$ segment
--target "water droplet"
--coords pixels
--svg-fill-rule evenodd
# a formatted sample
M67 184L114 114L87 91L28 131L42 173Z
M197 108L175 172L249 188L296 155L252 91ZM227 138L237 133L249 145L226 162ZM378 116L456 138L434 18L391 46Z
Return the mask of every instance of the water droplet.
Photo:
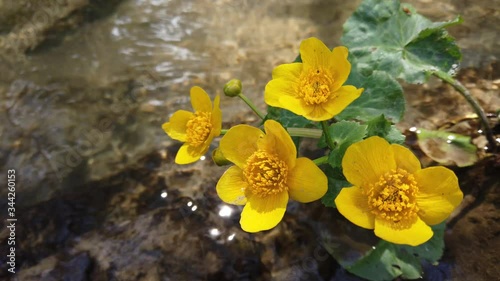
M166 198L168 195L169 194L165 191L164 191L159 195L163 198Z
M220 235L220 231L216 228L212 228L211 230L210 228L210 235L215 237Z
M230 207L226 205L222 205L218 214L220 215L218 216L225 217L230 217L233 211L234 210Z

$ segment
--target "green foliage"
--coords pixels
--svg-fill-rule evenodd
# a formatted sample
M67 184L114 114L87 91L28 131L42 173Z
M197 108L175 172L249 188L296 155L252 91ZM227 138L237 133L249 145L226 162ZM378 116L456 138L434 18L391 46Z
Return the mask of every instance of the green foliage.
M330 152L328 161L331 166L341 168L341 162L346 150L350 145L354 143L362 140L366 134L367 126L351 121L340 121L340 122L333 124L328 128L330 136L332 140L336 147ZM320 147L326 147L326 142L324 134L317 145Z
M367 137L374 136L378 136L384 138L391 143L403 144L405 140L405 136L393 125L382 115L379 116L374 118L370 120L366 123L368 127L367 130Z
M340 168L332 168L331 166L327 166L325 173L328 179L328 189L326 194L321 198L321 202L327 207L331 207L336 208L335 201L334 201L340 192L342 188L352 186L349 182L348 183L342 173Z
M381 240L376 246L363 257L353 264L350 262L348 263L341 260L339 262L350 272L366 279L375 281L382 280L392 280L400 276L406 279L413 279L420 278L422 273L422 262L428 262L433 263L440 259L443 253L444 245L443 237L446 224L442 223L432 227L434 234L432 238L424 244L414 247L406 245L398 245Z
M316 126L314 122L307 119L301 116L297 115L292 112L285 109L280 108L276 107L268 106L268 111L265 120L271 119L279 122L286 128L290 127L301 128L312 127Z
M460 51L453 38L443 28L462 22L461 17L445 22L432 22L416 12L414 8L406 4L401 5L397 0L386 1L372 0L364 0L355 12L344 24L344 33L341 40L349 49L353 64L358 64L363 68L362 72L366 75L377 70L389 73L392 77L402 79L410 83L421 83L426 81L429 72L439 70L453 75L458 67L461 56Z
M398 122L401 118L405 109L405 102L402 89L399 83L388 74L382 71L374 71L366 75L362 74L358 68L354 67L356 65L351 61L353 68L345 85L353 85L359 88L365 88L360 97L350 104L346 109L336 116L337 119L344 120L350 120L355 119L365 121L372 119L382 114L389 118L394 122Z

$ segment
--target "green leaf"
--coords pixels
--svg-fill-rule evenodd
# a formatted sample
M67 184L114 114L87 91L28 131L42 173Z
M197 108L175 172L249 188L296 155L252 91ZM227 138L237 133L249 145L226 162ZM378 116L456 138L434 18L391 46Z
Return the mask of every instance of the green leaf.
M330 136L334 144L336 145L334 149L330 152L328 161L331 166L340 168L342 160L346 150L350 145L354 143L362 140L366 134L367 126L351 121L340 121L340 122L333 124L328 128ZM321 144L325 144L324 135L321 140Z
M345 268L352 273L364 278L371 280L391 280L400 276L406 279L415 279L421 277L422 271L421 263L428 262L432 263L437 261L442 257L444 246L444 238L445 222L432 227L434 234L430 240L423 244L415 247L406 245L401 245L395 244L382 240L375 246L373 250L369 252L355 263L346 264Z
M439 70L454 75L458 67L461 57L460 51L453 38L443 28L463 22L460 17L444 22L432 22L416 12L414 8L406 3L402 5L397 1L364 0L355 12L344 24L344 33L341 40L348 48L355 62L365 68L364 73L380 70L385 71L395 78L399 78L411 83L422 83L426 81L429 72Z
M444 233L446 228L446 224L444 222L437 225L431 226L434 234L430 240L423 244L415 247L405 245L401 245L400 247L402 251L406 251L420 259L422 262L425 261L432 263L436 262L442 257L444 249Z
M382 115L370 120L366 123L368 127L367 130L367 137L374 136L378 136L386 139L390 143L403 144L405 140L405 136L393 125Z
M292 112L285 109L280 108L276 107L268 106L268 111L264 121L270 119L277 121L286 128L292 127L294 128L298 128L317 127L317 124L301 116L297 115ZM300 143L300 137L292 137L292 141L293 140L298 151Z
M326 169L325 173L328 179L328 189L325 195L321 198L321 202L327 207L331 207L336 208L335 201L334 201L340 192L342 188L353 186L349 182L348 183L342 173L340 168L333 168L329 166Z
M348 85L353 85L359 88L365 88L360 97L353 102L336 117L336 119L343 120L350 120L354 119L366 121L382 115L382 114L394 122L398 122L402 118L405 108L405 101L402 88L398 82L388 74L382 71L374 71L367 75L360 74L360 69L353 67L349 77L345 84ZM353 66L356 64L351 60Z
M358 276L375 281L392 280L397 277L401 276L412 279L418 278L421 276L422 268L416 257L412 256L407 253L402 254L398 252L398 246L394 244L381 240L368 254L353 265L345 267L348 271Z
M285 128L292 127L299 128L314 127L317 125L313 122L301 116L297 115L292 112L285 109L280 108L276 107L268 106L268 112L265 118L265 120L271 119L280 122Z

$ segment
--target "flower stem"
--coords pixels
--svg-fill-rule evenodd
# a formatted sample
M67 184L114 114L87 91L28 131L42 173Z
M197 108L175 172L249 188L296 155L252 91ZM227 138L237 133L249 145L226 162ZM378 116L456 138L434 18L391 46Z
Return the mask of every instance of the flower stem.
M442 71L436 71L431 73L445 82L449 84L457 90L466 100L471 106L477 114L484 129L487 140L489 145L490 151L495 151L496 147L496 143L490 126L489 125L485 112L476 100L464 86L457 80L448 74Z
M220 135L225 135L228 131L230 129L221 129Z
M242 93L241 93L237 96L240 98L258 115L263 121L265 117L249 99Z
M293 137L304 137L313 138L317 139L321 137L322 133L322 130L310 128L287 128L288 133Z
M325 138L328 146L332 151L335 147L335 145L332 140L330 135L327 121L321 121L322 128L325 135Z
M329 163L328 162L328 155L324 156L323 156L319 158L312 160L314 164L316 164L318 166L325 164Z

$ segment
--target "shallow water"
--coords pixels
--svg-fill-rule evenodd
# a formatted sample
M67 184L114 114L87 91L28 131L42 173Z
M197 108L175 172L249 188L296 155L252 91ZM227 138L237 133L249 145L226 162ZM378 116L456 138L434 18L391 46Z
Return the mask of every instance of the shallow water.
M222 85L231 78L242 79L245 93L264 109L262 93L274 66L294 60L301 40L310 36L320 37L329 47L340 44L341 26L360 1L237 1L127 0L108 5L93 0L89 6L77 0L68 2L73 9L63 24L58 23L63 16L49 13L31 17L9 1L0 1L9 12L31 18L20 26L50 26L46 35L34 35L33 44L24 55L1 56L5 62L0 67L2 162L4 170L15 167L20 175L17 204L27 209L21 216L35 226L24 226L19 235L27 241L23 243L22 280L53 280L82 267L90 280L111 280L104 276L113 276L121 280L217 280L289 280L287 276L299 276L308 280L324 280L325 276L349 277L334 267L335 261L323 254L314 234L323 231L334 212L324 211L319 204L308 207L292 203L283 227L270 233L254 236L243 233L238 227L237 208L228 210L215 195L213 185L224 170L205 161L186 167L174 165L173 160L178 144L168 139L159 126L177 109L190 109L188 94L190 86L200 85L212 95L221 94ZM465 24L451 29L464 53L463 67L485 68L500 56L499 42L496 38L499 23L499 1L410 1L432 20L446 20L461 12ZM240 101L222 98L224 128L241 122L255 124L257 119ZM0 29L3 40L17 30L15 25L6 20L1 22L15 27ZM337 234L338 243L349 243L345 225ZM418 114L404 117L409 126L419 125ZM284 250L291 243L297 254ZM356 247L371 247L369 242ZM41 279L42 270L50 273ZM7 203L0 199L2 209ZM309 222L311 215L317 223ZM48 2L40 1L41 8ZM131 253L138 258L126 257ZM202 260L192 261L195 256Z

